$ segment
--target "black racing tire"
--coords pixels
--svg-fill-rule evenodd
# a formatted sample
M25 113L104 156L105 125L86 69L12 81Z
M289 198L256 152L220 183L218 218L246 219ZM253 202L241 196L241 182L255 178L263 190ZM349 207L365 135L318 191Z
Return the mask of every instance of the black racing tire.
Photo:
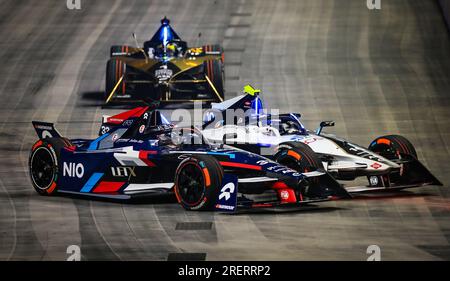
M108 60L106 68L106 72L104 100L106 101L114 88L122 76L125 74L126 70L126 64L120 60L118 59L113 59L115 58ZM116 93L114 94L120 93L125 94L126 90L126 85L125 81L122 81L121 85L116 89Z
M217 94L210 86L212 96L217 100L215 101L220 102L224 101L225 92L224 88L225 80L225 76L223 67L223 63L219 60L209 60L204 62L205 75L209 78L214 87L217 91Z
M414 147L410 141L404 137L399 135L387 135L376 138L370 145L368 149L389 160L394 160L404 158L405 156L412 157L417 160L417 153ZM408 174L408 165L403 165L402 163L399 173L393 173L389 175L390 176L385 175L386 179L383 179L383 181L388 181L392 184L397 184L402 182L402 177L406 174ZM371 181L370 177L368 177L369 182L371 186L379 186L379 184L374 185ZM378 176L378 182L382 183L381 176Z
M417 159L417 153L414 147L410 141L404 137L399 135L388 135L382 136L377 138L370 144L368 149L390 160L397 159L401 158L401 154L411 156Z
M130 47L125 45L112 45L110 49L110 57L123 56L127 56L129 53Z
M274 157L275 161L301 173L316 171L318 169L324 169L323 165L318 156L309 146L303 143L299 142L286 142L281 144L280 144Z
M214 157L202 155L196 155L185 159L180 163L176 171L175 178L175 184L174 189L177 199L181 206L187 210L205 211L212 210L215 206L218 195L221 186L224 173L223 169L218 161Z
M218 44L213 44L215 45L206 45L201 48L203 48L203 52L207 55L211 52L213 52L217 55L221 54L220 55L221 57L221 61L224 62L224 52L222 47ZM218 53L220 54L217 54Z
M37 141L33 146L29 158L29 172L32 184L37 193L41 195L54 195L57 190L57 180L59 168L60 156L61 151L64 147L68 147L72 145L68 139L55 137L57 138L47 138Z

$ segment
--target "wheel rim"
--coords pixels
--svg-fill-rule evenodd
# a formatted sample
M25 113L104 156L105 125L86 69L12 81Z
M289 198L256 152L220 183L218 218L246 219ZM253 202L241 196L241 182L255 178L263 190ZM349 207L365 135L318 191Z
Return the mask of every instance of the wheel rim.
M203 174L201 170L197 165L191 163L187 163L181 170L178 176L178 180L179 194L184 202L189 205L196 205L200 203L203 198L204 190L205 192L204 178Z
M33 181L38 188L44 190L48 189L51 185L53 181L54 177L54 161L50 151L44 147L39 147L33 154L31 161L31 176Z

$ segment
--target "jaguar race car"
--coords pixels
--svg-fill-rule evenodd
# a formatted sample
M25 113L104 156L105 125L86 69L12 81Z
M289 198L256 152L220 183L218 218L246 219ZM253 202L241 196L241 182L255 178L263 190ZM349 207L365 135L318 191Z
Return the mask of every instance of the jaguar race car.
M188 47L187 42L182 41L170 25L169 19L165 18L161 20L161 26L150 40L145 42L142 47L121 46L111 46L109 62L107 62L106 73L105 102L139 101L146 97L168 101L176 101L185 102L189 101L222 102L224 97L224 54L222 48L218 45L207 45L200 47Z
M372 141L367 148L358 145L333 135L323 133L322 128L335 125L333 121L323 121L315 132L306 129L300 121L301 115L297 113L290 113L273 116L265 112L259 90L247 85L244 89L244 94L221 103L212 104L212 108L205 112L204 117L203 135L212 142L219 143L224 143L259 154L264 155L279 163L301 172L307 172L319 169L325 169L338 180L351 181L359 177L367 177L368 185L358 185L346 187L348 192L359 192L391 189L401 189L426 185L442 185L440 181L419 161L414 147L405 137L397 135L388 135L379 137Z
M345 189L324 171L320 170L304 173L300 173L264 157L228 146L211 144L204 139L200 131L193 128L177 128L167 122L160 112L147 106L133 109L114 116L104 116L98 138L92 140L82 139L69 139L61 136L51 123L33 121L33 125L40 139L32 147L29 159L29 167L32 185L40 195L49 195L63 193L120 199L128 199L136 196L160 193L174 192L179 203L187 210L210 210L235 211L237 207L248 208L300 205L349 196Z

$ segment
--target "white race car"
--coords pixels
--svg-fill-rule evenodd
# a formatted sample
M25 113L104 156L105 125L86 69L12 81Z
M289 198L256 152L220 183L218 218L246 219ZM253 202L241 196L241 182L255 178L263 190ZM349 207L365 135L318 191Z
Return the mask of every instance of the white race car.
M271 158L284 165L302 172L306 172L324 168L338 180L351 181L359 177L367 177L368 185L357 185L346 187L349 192L359 192L392 189L401 189L426 185L443 185L417 158L417 154L413 145L404 137L397 135L388 135L377 138L371 142L368 149L333 135L322 133L323 127L334 126L334 121L323 121L317 130L313 132L306 129L300 121L301 114L295 113L280 114L276 116L268 114L263 110L263 104L259 95L260 91L248 85L244 87L244 94L220 103L213 103L212 108L207 110L204 115L203 135L212 142L224 143Z

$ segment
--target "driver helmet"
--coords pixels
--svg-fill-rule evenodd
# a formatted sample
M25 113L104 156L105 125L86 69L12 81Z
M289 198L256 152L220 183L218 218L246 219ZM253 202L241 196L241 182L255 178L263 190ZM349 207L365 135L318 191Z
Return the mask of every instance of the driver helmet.
M167 53L170 56L176 56L177 51L177 47L175 43L168 43L166 47Z
M261 91L260 89L256 89L251 86L252 85L248 85L250 84L244 86L243 91L244 94L248 94L252 96L259 95Z
M264 109L262 101L259 95L261 92L261 90L255 88L250 85L245 85L243 89L243 94L249 95L254 97L251 101L251 116L254 117L267 117L264 113Z

